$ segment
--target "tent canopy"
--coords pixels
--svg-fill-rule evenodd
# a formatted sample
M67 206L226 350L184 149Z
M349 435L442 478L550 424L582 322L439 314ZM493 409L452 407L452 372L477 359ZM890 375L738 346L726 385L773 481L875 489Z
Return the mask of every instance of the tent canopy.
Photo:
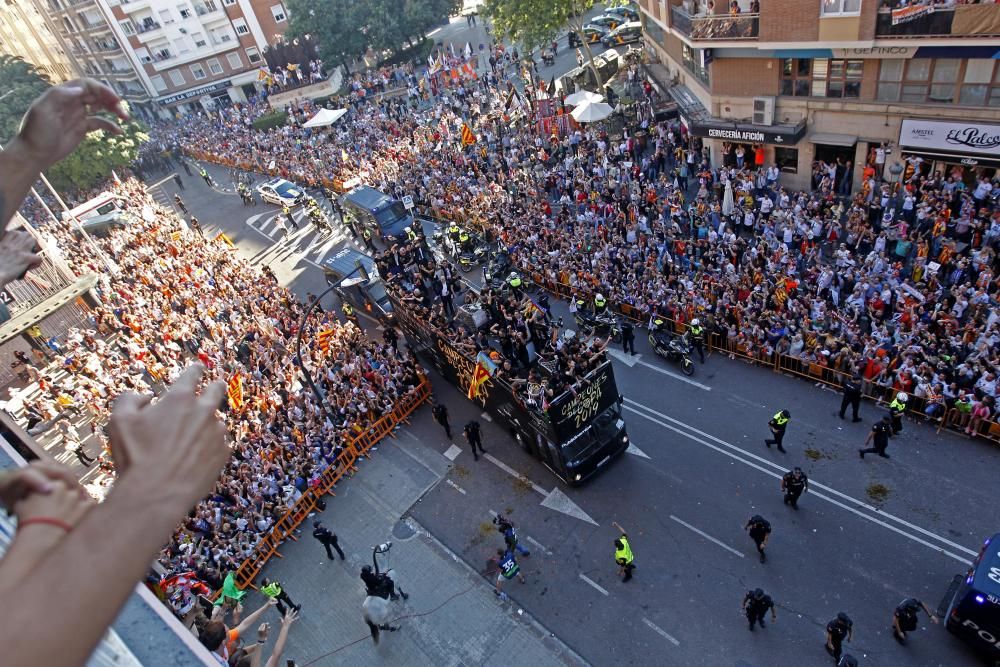
M604 101L604 97L602 95L592 92L584 90L580 90L567 96L564 101L566 105L572 106L576 106L586 102L600 102Z
M584 123L597 122L605 119L610 116L613 110L611 106L603 102L584 102L575 108L571 113L572 117L579 122Z
M304 124L304 127L309 128L330 126L346 113L346 109L339 109L333 110L325 109L321 109L317 114Z

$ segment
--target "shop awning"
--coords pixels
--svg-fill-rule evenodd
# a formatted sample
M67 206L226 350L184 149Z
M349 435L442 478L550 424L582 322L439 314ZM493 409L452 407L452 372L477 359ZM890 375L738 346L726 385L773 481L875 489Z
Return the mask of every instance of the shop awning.
M968 167L985 167L1000 168L1000 158L985 157L978 155L931 151L910 148L903 145L901 152L904 157L909 155L921 157L926 161L939 161L951 164L959 164Z
M815 132L808 137L809 142L815 144L842 146L848 147L856 144L858 140L858 136L845 134Z

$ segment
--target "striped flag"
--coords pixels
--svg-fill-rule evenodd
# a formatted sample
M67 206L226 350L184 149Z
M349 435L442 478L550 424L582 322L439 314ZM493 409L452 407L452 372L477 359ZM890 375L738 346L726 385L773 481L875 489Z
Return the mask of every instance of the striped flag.
M330 339L334 333L332 329L328 329L319 332L317 335L317 344L325 355L329 351L330 343Z
M462 123L461 136L462 145L465 146L471 145L476 143L476 138L473 132L466 123Z
M477 361L473 371L467 396L470 400L475 398L479 395L481 386L491 377L485 366L481 363Z
M243 405L243 385L242 376L238 373L229 380L227 392L229 407L235 411L239 411Z
M531 315L534 310L544 315L545 313L544 309L541 308L534 299L529 296L527 296L528 302L525 306L523 313L526 317Z
M522 103L521 95L516 88L512 86L505 102L504 111L508 113L514 108L519 108Z

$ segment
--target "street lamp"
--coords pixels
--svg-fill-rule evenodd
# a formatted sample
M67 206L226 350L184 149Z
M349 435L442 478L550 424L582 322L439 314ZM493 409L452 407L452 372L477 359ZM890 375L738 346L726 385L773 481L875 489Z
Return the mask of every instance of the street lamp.
M296 342L296 360L303 376L312 392L318 400L325 419L333 423L332 418L326 404L325 398L315 382L310 371L305 367L302 357L302 343L306 322L316 307L327 294L340 287L347 287L368 281L370 279L366 270L360 260L356 260L356 268L340 281L332 284L309 304L300 322ZM361 275L357 278L351 278L360 271Z

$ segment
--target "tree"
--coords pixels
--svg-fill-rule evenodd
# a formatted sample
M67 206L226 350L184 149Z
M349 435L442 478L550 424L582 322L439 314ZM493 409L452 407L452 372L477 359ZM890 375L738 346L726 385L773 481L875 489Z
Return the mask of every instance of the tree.
M52 84L35 66L18 56L0 54L0 143L5 145L16 135L23 117L32 102L36 98Z
M122 125L123 134L119 136L106 135L103 131L91 132L71 154L48 170L47 175L57 189L66 190L73 188L87 188L109 177L114 169L120 170L132 164L137 157L142 144L149 140L145 127L140 123L133 121Z
M513 43L519 43L525 50L530 51L550 44L566 26L576 34L584 49L586 58L596 81L600 82L600 75L594 63L592 51L582 32L584 21L584 14L593 8L596 0L486 0L485 11L493 23L495 34ZM609 6L622 3L608 2Z
M367 39L360 29L363 23L366 3L353 0L327 0L320 10L315 0L286 0L285 4L289 13L289 25L286 39L303 38L307 35L319 45L319 51L324 61L343 65L346 73L350 72L349 63L363 54L368 47Z

